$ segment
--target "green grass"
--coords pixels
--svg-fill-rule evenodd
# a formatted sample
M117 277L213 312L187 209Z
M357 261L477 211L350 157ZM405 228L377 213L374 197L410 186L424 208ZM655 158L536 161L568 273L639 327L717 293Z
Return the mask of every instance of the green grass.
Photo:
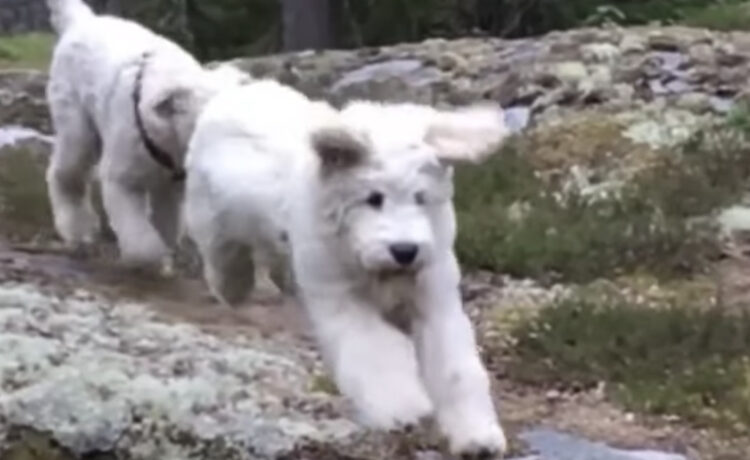
M704 8L688 10L685 14L682 23L688 26L705 28L723 31L745 31L750 30L750 2L739 2L733 1L725 3L713 5Z
M739 111L712 129L704 130L686 145L661 156L658 162L623 187L617 196L591 202L573 193L560 200L558 188L539 178L525 151L521 153L513 142L502 152L481 166L460 168L456 175L456 204L459 227L457 250L462 263L469 269L483 269L502 272L520 277L580 282L644 270L664 276L681 276L702 271L717 252L714 227L706 215L740 198L750 175L750 118L747 111Z
M750 315L734 316L717 307L702 305L696 299L694 305L671 303L657 305L635 302L615 292L579 295L541 311L537 317L520 323L512 333L515 345L510 357L508 374L525 383L565 390L592 388L602 381L607 382L610 396L628 409L657 414L676 415L694 424L744 432L750 427Z
M46 33L29 33L16 35L0 37L0 69L28 69L43 70L47 68L50 61L55 40L54 35Z
M12 240L21 239L31 239L34 235L52 233L51 213L44 176L44 166L31 152L23 148L14 148L6 147L0 154L0 220L3 224L0 230L1 235Z

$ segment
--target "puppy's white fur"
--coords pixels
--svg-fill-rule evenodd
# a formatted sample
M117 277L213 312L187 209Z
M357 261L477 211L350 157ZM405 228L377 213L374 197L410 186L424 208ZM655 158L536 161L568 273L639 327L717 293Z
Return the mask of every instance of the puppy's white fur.
M146 131L159 147L173 156L176 164L180 165L197 116L206 101L222 87L240 82L242 74L224 69L205 71L194 58L175 44L130 21L108 16L97 16L80 0L48 0L53 25L60 36L53 55L47 94L56 135L53 155L46 176L57 231L66 242L74 246L91 244L97 238L99 222L91 202L90 185L94 167L98 163L105 211L116 234L122 258L127 263L137 265L159 264L167 257L176 236L182 186L171 181L169 171L149 157L135 124L133 95L136 76L145 52L151 53L144 67L140 108Z
M459 293L460 272L453 249L456 227L452 198L452 162L479 161L497 148L507 133L498 107L477 107L454 111L439 111L429 107L403 104L391 105L356 102L338 112L324 103L313 102L292 89L270 81L261 81L214 97L200 117L187 155L186 224L203 255L206 279L213 293L227 304L240 301L251 285L250 249L278 262L291 255L298 290L313 325L324 359L342 393L351 398L367 424L388 430L418 423L422 418L434 414L454 453L502 452L506 443L490 394L490 381L478 355L473 329L463 309Z
M272 267L271 274L280 288L289 287L287 218L290 208L289 182L296 169L304 167L301 161L310 156L310 132L317 125L323 125L337 113L325 103L313 103L297 92L270 80L260 80L244 87L223 92L208 104L199 118L186 158L187 179L184 218L186 232L195 242L203 261L205 277L213 294L225 304L240 303L253 286L254 259L261 259L263 265Z

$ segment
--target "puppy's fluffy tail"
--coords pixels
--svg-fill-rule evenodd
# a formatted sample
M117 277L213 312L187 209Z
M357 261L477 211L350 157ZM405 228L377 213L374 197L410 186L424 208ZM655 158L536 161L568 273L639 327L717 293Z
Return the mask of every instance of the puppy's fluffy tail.
M81 0L46 0L50 13L50 21L55 31L61 35L72 25L78 21L95 16L92 9Z

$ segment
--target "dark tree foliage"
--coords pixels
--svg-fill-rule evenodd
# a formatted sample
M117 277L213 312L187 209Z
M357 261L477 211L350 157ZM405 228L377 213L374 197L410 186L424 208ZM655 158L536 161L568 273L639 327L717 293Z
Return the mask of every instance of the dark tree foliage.
M280 49L282 32L279 0L90 0L94 7L100 11L107 11L103 4L115 2L121 5L121 15L135 19L154 30L171 38L195 53L203 60L221 59L242 55L250 55L274 52Z
M279 0L222 0L218 1L200 0L185 0L188 25L193 35L197 54L206 59L216 59L273 52L280 48L282 31Z
M370 46L420 40L430 37L452 37L474 35L518 37L542 34L550 31L613 21L623 24L635 24L657 21L667 23L680 20L689 12L723 5L740 3L745 0L127 0L90 0L102 9L122 12L173 38L193 51L203 59L216 59L289 50Z

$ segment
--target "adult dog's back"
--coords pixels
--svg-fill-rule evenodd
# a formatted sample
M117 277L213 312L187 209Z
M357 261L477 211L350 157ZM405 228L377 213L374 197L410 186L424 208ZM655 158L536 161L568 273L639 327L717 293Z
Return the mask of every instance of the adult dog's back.
M82 0L47 0L51 12L50 20L60 37L54 52L50 72L50 103L55 104L54 98L64 91L66 96L75 97L77 104L84 106L90 117L97 119L108 116L106 107L118 86L131 87L119 78L132 71L146 52L152 55L149 64L149 78L143 80L142 97L145 106L153 104L153 99L168 96L164 94L153 94L164 87L171 88L177 86L189 87L203 71L199 63L188 53L178 46L137 23L116 17L96 15ZM144 106L143 115L151 123L154 115Z
M181 185L172 179L180 175L183 157L197 117L205 103L222 87L239 81L239 75L206 71L196 59L176 44L132 21L111 16L97 15L80 0L48 0L51 21L59 36L52 60L47 94L56 135L55 146L47 177L56 228L63 239L72 246L86 245L94 241L98 234L98 220L91 204L88 183L97 162L105 211L117 238L123 260L129 264L154 265L165 260L176 233Z
M62 34L66 30L74 23L87 18L93 17L93 11L81 0L47 0L47 4L50 10L50 20L53 27L58 34Z

